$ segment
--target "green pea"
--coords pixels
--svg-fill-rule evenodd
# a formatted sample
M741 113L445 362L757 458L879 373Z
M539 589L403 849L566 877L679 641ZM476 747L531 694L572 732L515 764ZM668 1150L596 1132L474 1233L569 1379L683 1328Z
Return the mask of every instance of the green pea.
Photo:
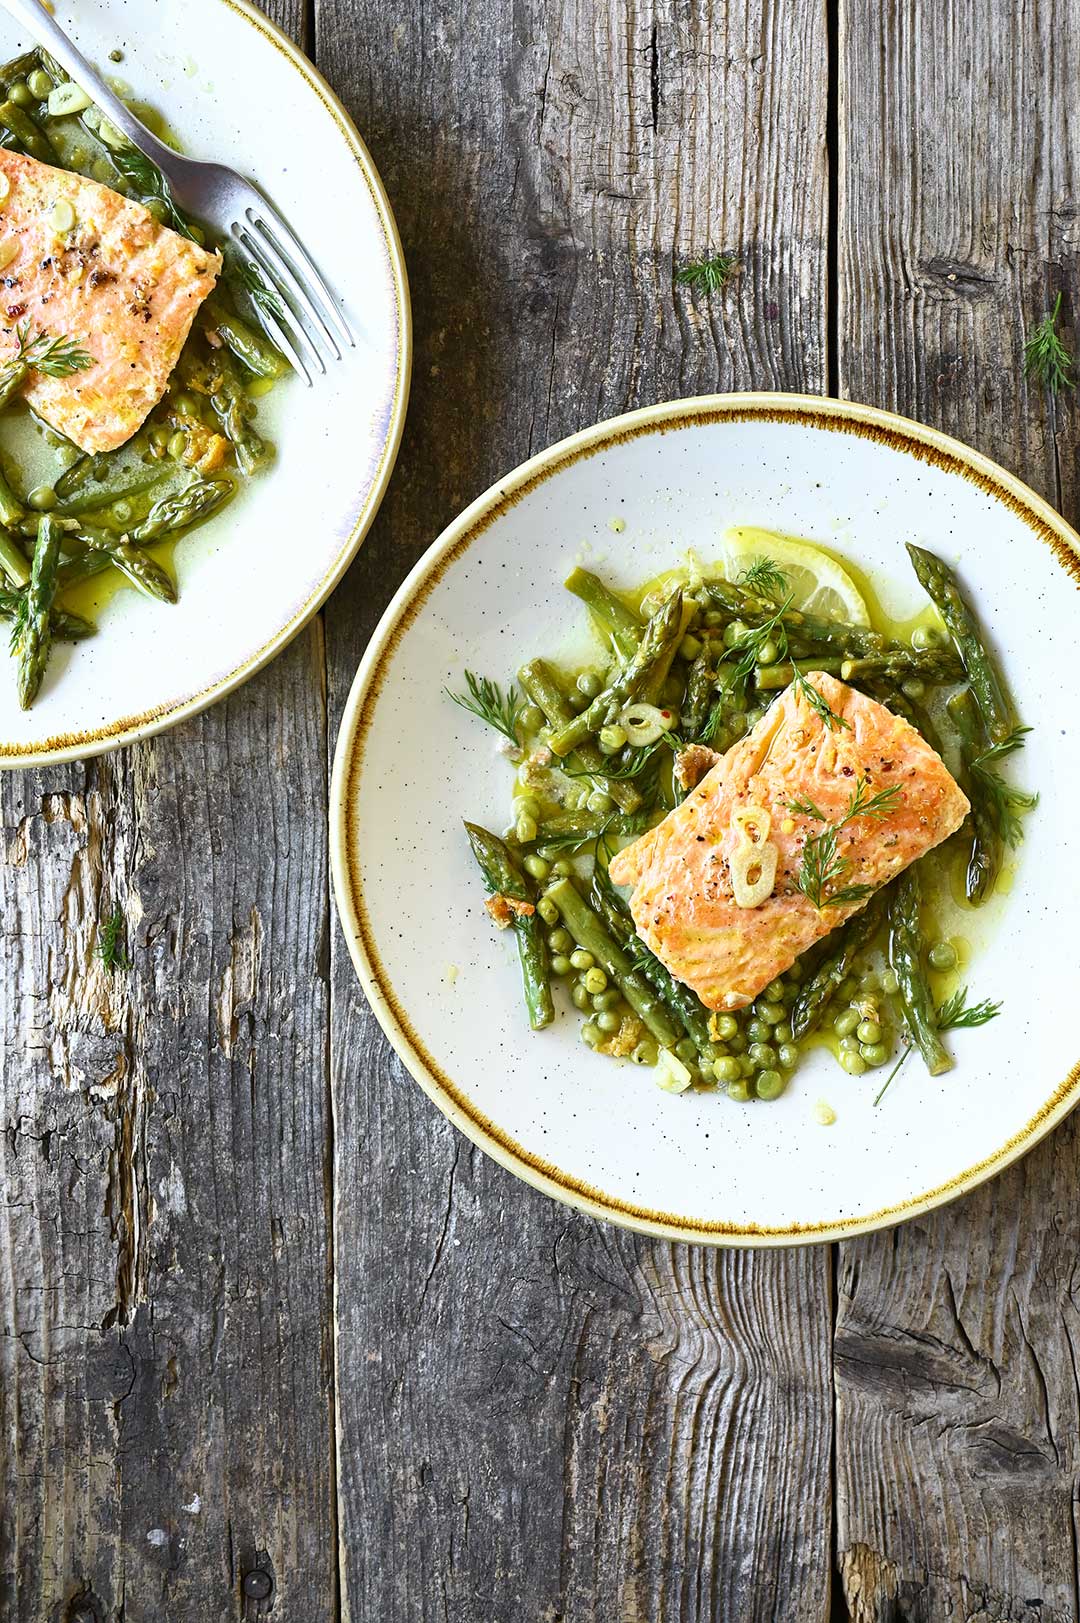
M731 1055L715 1061L713 1065L713 1074L717 1082L728 1085L741 1079L742 1071L739 1060Z
M595 996L604 992L607 987L607 975L601 968L597 967L586 971L584 979L584 985L590 996Z
M798 994L798 985L804 977L803 967L797 960L786 972L784 987L784 999L790 998L794 999Z
M859 1076L865 1073L868 1065L859 1051L845 1051L840 1054L840 1064L844 1071L851 1076Z
M149 436L151 444L161 449L166 448L173 431L166 425L159 424L152 428Z
M860 1046L858 1038L854 1034L850 1034L841 1039L839 1047L841 1053L848 1052L858 1052Z
M567 976L572 973L573 966L567 956L559 954L551 958L550 966L552 974L560 978Z
M704 614L704 624L711 629L715 629L721 627L724 622L724 615L720 611L713 609L707 609Z
M145 204L146 209L159 224L164 224L170 219L170 211L167 204L160 198L149 198Z
M519 810L515 825L515 832L517 840L524 845L532 841L537 837L538 827L536 819L530 815Z
M755 1006L755 1010L759 1017L770 1026L774 1026L780 1023L784 1017L784 1010L781 1002L759 1002Z
M572 966L579 971L586 971L593 968L595 964L595 957L586 950L577 948L570 955Z
M726 648L734 648L751 629L746 622L737 619L730 622L724 630L723 640Z
M541 897L537 905L537 910L542 920L547 924L552 926L558 923L560 916L557 906L547 897Z
M785 990L785 984L781 979L777 978L767 986L762 996L771 1003L775 1003L780 1002L783 998Z
M727 1084L727 1094L730 1099L736 1102L748 1102L751 1097L750 1089L745 1079L740 1079Z
M603 1033L598 1024L592 1021L588 1021L581 1027L581 1039L587 1045L595 1049L603 1039Z
M926 684L921 678L911 677L901 683L901 692L908 698L917 702L922 700L926 694Z
M836 989L836 997L839 1002L844 1003L849 1002L851 998L855 993L857 984L854 978L849 976L844 979Z
M935 943L930 949L928 956L929 965L934 970L940 972L947 972L956 968L958 957L955 947L948 941L943 940Z
M747 1052L748 1057L756 1068L765 1068L770 1067L776 1062L776 1049L768 1043L754 1042L749 1048Z
M116 176L115 168L109 160L103 157L98 157L91 166L91 178L102 184L111 184L115 182Z
M687 634L683 639L679 648L679 655L688 662L695 660L700 654L703 646L699 639L691 634Z
M654 1042L643 1040L637 1044L631 1055L633 1063L643 1066L654 1066L658 1059L658 1050Z
M576 687L568 693L568 702L572 710L576 713L580 714L586 709L591 701Z
M784 1091L786 1086L785 1080L776 1069L764 1069L759 1072L755 1080L755 1092L758 1099L766 1101L776 1100Z
M597 697L603 689L603 681L596 673L585 671L578 676L576 684L578 691L589 701Z
M772 1035L772 1040L779 1044L791 1044L794 1039L793 1029L790 1022L785 1020L774 1027Z
M911 645L917 650L926 650L940 645L942 641L941 634L934 625L916 627L911 636Z
M741 1030L737 1030L734 1034L726 1040L727 1046L730 1052L737 1054L741 1054L745 1052L748 1045L747 1037Z
M25 110L34 104L36 99L33 95L24 79L13 82L8 92L8 99L20 108Z
M187 434L181 431L177 431L171 435L167 447L168 455L175 460L180 461L187 452L189 443Z
M589 791L576 785L569 785L562 793L562 803L565 808L571 810L581 809L587 802Z
M530 704L524 706L520 714L520 724L526 733L531 734L539 732L545 724L546 718L539 706Z
M115 521L122 525L128 524L133 516L133 509L131 503L126 500L122 499L112 504L111 513Z
M598 814L604 814L613 810L613 801L607 793L598 790L592 792L588 795L586 804L589 810Z
M788 1070L794 1069L798 1063L800 1055L798 1047L792 1043L788 1042L780 1045L777 1051L777 1056L779 1064L783 1069Z
M550 874L550 864L542 858L534 854L530 854L524 859L523 866L528 874L539 881L546 880Z
M582 982L578 982L571 988L571 999L575 1007L583 1011L591 1010L591 1001L588 993Z
M884 1043L866 1044L860 1047L860 1054L869 1066L874 1067L880 1066L886 1063L890 1057L891 1051L888 1045Z
M697 1059L697 1047L690 1038L686 1037L676 1043L674 1051L677 1057L685 1064L691 1064Z
M859 1015L857 1010L848 1008L836 1017L833 1029L838 1037L843 1038L854 1032L859 1023Z
M882 1028L876 1020L866 1019L858 1023L855 1034L862 1045L874 1045L880 1043L882 1036Z
M54 489L46 484L34 488L29 494L27 500L30 507L39 512L50 511L56 507L58 499Z
M572 862L566 858L557 858L552 865L552 873L558 877L569 877L573 875L575 870Z
M754 1017L748 1023L746 1029L747 1036L753 1042L766 1042L770 1039L772 1032L771 1026L762 1018Z
M755 1066L753 1061L748 1054L740 1055L740 1067L743 1078L749 1078L754 1074Z
M761 645L758 651L757 662L764 666L776 663L779 653L777 643L771 639L767 639Z
M592 1000L594 1009L602 1011L616 1008L621 1001L621 994L618 988L610 987L593 996Z
M870 970L861 975L859 982L859 987L862 992L873 992L881 989L881 977L876 971Z
M39 102L47 99L54 87L51 76L42 69L35 69L28 76L26 82L32 97Z
M715 1016L711 1026L720 1041L728 1042L739 1033L739 1025L735 1017L729 1014Z
M882 975L882 988L884 992L891 995L895 995L898 991L899 985L898 978L894 970L887 968Z
M573 936L564 928L560 927L554 929L548 937L548 942L552 952L567 955L574 950Z
M596 1016L596 1023L603 1033L614 1034L619 1030L621 1023L621 1017L617 1012L610 1010L600 1012Z
M599 735L599 742L602 750L606 753L611 754L615 753L624 747L627 741L626 731L619 725L613 724L602 728Z

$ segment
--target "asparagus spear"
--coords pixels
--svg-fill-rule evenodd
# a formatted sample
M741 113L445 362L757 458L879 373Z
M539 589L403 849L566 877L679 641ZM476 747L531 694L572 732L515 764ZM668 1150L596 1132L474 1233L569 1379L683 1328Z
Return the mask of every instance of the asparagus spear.
M569 878L562 878L547 890L546 895L557 907L564 924L580 948L591 953L650 1032L663 1047L671 1048L679 1039L679 1033L663 1005L646 980L635 970L623 949L615 942L593 910L581 896Z
M524 992L531 1028L539 1031L555 1018L550 988L547 949L541 918L536 912L512 914L512 923L518 946ZM477 825L465 822L469 840L489 893L532 905L534 898L531 884L504 841Z
M90 551L104 556L121 571L138 590L160 601L171 604L177 601L176 587L167 572L153 559L124 537L117 537L110 532L85 525L75 532L75 538L86 545Z
M539 822L536 835L530 844L540 847L554 843L567 844L584 844L599 837L606 832L616 836L638 833L641 826L637 819L623 815L604 815L582 810L557 812Z
M611 635L617 649L622 658L630 659L641 641L643 627L640 617L631 610L594 574L582 568L575 568L564 584L568 590L584 602L589 609Z
M81 641L94 634L96 628L91 623L80 616L54 607L51 618L52 637L56 641ZM24 613L25 596L23 592L0 591L0 619L17 622Z
M791 1024L795 1039L799 1040L816 1029L838 987L851 972L853 963L877 933L884 915L883 892L879 891L861 911L850 918L829 940L838 940L837 949L800 988L791 1012Z
M936 606L954 642L992 743L1001 743L1013 728L1012 711L994 660L988 649L972 612L961 593L952 570L936 555L909 542L907 548L918 579Z
M931 683L959 682L964 677L964 667L953 648L932 648L917 650L900 646L882 653L843 661L840 674L845 682L873 677L899 683L915 678Z
M22 520L25 514L25 509L14 493L0 466L0 524L8 528L13 528Z
M55 167L63 167L50 140L24 109L9 100L5 100L0 106L0 126L9 131L21 149L36 160Z
M822 658L810 658L796 662L790 661L755 668L754 677L755 686L761 691L776 691L786 688L794 678L797 670L805 672L816 670L838 677L846 661L840 656L827 656Z
M20 706L28 710L40 688L48 661L51 643L51 612L57 587L57 578L62 530L49 513L44 513L40 518L30 580L26 590L26 612L18 633L17 645L18 661L18 691Z
M820 619L789 608L782 614L780 622L789 633L850 657L882 652L888 645L882 635L867 628L853 626L843 622ZM719 580L705 581L705 589L716 608L755 625L774 619L777 612L776 604L758 596L733 583Z
M563 757L603 726L610 715L637 696L657 668L671 659L681 637L682 617L682 590L675 588L648 622L643 633L641 643L633 656L609 685L583 713L552 735L549 746L556 755Z
M270 449L251 422L254 406L246 392L239 368L231 352L223 346L215 351L210 360L185 354L181 364L183 380L191 387L207 397L224 433L233 445L238 466L245 475L252 475L269 460Z
M899 994L909 1030L932 1077L952 1068L952 1061L938 1037L936 1009L923 966L924 941L921 925L921 886L916 863L904 871L890 891L888 913L890 963L897 977Z
M696 1046L703 1060L710 1063L717 1054L708 1030L708 1012L690 989L675 981L661 962L637 938L633 922L613 893L610 882L605 886L599 865L594 871L590 902L618 946L635 950L637 967Z
M693 740L704 724L715 679L708 646L706 644L692 662L688 676L685 693L680 712L680 729L683 737Z
M185 528L211 513L230 496L235 488L231 480L224 479L198 480L194 481L179 493L168 495L155 502L146 518L131 530L129 540L137 545L145 544L175 530Z
M287 369L288 364L262 333L258 332L216 299L207 301L203 308L206 330L219 338L250 372L261 378L278 379Z
M30 567L25 555L15 539L8 534L6 530L0 529L0 566L7 577L16 587L24 587L30 579Z
M519 683L529 697L544 713L550 726L557 728L566 727L574 718L574 713L545 660L537 658L527 663L519 672ZM604 774L604 758L598 747L590 742L584 742L569 757L568 763L588 773L595 789L608 795L625 812L631 812L641 805L641 796L630 781L607 778Z

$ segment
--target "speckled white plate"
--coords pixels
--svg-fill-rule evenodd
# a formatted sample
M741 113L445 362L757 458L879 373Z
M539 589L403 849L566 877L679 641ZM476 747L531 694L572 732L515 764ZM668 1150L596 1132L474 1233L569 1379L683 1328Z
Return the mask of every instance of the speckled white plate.
M127 589L115 593L99 616L100 634L86 643L56 649L41 693L28 715L18 709L13 673L0 680L0 766L18 766L90 755L168 727L236 688L285 646L340 580L374 517L394 463L405 412L411 356L408 293L402 252L386 195L367 150L330 88L288 40L244 0L58 0L55 15L86 53L164 115L190 155L220 160L253 177L279 206L323 270L347 311L358 345L309 390L292 378L275 390L260 414L279 453L272 469L246 486L234 503L182 543L176 558L181 600L175 608L156 605ZM6 61L31 43L0 15L0 57ZM119 67L107 61L114 47L124 52Z
M476 501L427 552L388 608L359 669L339 738L332 790L332 843L337 901L355 966L378 1018L410 1071L456 1126L530 1184L598 1216L673 1238L756 1245L811 1241L887 1225L954 1197L1019 1157L1070 1109L1080 1088L1080 1042L1068 1013L1077 995L1080 760L1074 685L1060 680L1080 642L1080 542L1050 507L1000 468L949 438L887 413L806 397L744 394L665 405L602 424L534 458ZM932 1080L913 1055L876 1109L882 1072L848 1079L827 1052L814 1052L777 1103L736 1105L721 1094L663 1094L646 1071L590 1054L570 1012L538 1036L526 1030L513 945L491 928L460 820L468 818L501 830L508 818L509 770L487 730L440 695L469 668L507 681L526 655L572 647L584 617L560 583L582 553L616 585L631 586L674 564L689 544L708 562L713 538L739 522L819 539L868 569L890 614L903 619L925 604L902 545L912 538L954 560L1003 659L1023 717L1037 727L1022 758L1022 781L1043 791L1008 895L966 918L974 956L966 977L977 996L1004 1000L1004 1013L988 1028L950 1034L956 1070ZM834 1126L819 1126L812 1111L822 1097L837 1111Z

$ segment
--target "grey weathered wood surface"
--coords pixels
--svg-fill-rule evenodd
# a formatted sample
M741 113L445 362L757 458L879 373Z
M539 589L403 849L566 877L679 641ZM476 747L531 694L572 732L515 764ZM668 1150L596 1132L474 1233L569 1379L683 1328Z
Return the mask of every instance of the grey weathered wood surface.
M829 387L913 412L970 438L1071 509L1076 481L1071 407L1053 425L1017 380L1018 335L1059 283L1076 295L1075 145L1068 119L1080 0L1029 7L819 0L457 0L394 7L381 0L279 0L268 10L310 49L357 119L396 202L417 318L413 399L399 466L379 523L324 615L268 670L205 717L117 758L0 780L4 949L0 994L0 1621L67 1620L93 1595L97 1623L271 1617L382 1623L786 1623L949 1618L1079 1620L1077 1613L1077 1135L1070 1126L1007 1177L948 1213L836 1251L721 1253L644 1241L554 1206L515 1182L451 1130L392 1057L357 988L328 900L325 823L328 752L363 643L398 581L446 521L501 471L562 434L637 404L711 389ZM673 282L679 258L709 247L737 250L742 277L720 300L697 302ZM115 901L131 919L132 972L110 981L94 956L96 920ZM268 1603L242 1591L253 1568L273 1579Z

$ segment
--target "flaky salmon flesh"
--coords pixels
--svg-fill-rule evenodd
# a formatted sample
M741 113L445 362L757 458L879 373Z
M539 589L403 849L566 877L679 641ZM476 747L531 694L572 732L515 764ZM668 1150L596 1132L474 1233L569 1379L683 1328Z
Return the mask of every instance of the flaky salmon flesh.
M23 396L43 419L84 451L99 452L118 448L136 432L164 392L199 307L215 285L222 259L158 223L147 209L103 185L0 148L0 362L18 351L17 327L28 321L34 330L71 340L91 355L94 365L63 379L32 372Z
M729 750L664 822L614 857L609 872L618 885L635 887L630 906L639 936L675 977L693 989L708 1008L727 1012L746 1006L809 947L866 904L868 894L838 906L826 903L829 888L880 887L959 828L969 811L968 801L938 755L908 722L828 674L814 672L807 676L836 718L832 729L794 685L786 690L744 739ZM846 865L822 894L820 907L797 888L807 840L839 824L835 855ZM740 851L763 834L778 849L772 891L755 905L739 905ZM859 783L862 803L898 785L879 816L856 816L844 822ZM794 801L821 813L823 820L791 806ZM754 860L748 870L751 880L761 864Z

